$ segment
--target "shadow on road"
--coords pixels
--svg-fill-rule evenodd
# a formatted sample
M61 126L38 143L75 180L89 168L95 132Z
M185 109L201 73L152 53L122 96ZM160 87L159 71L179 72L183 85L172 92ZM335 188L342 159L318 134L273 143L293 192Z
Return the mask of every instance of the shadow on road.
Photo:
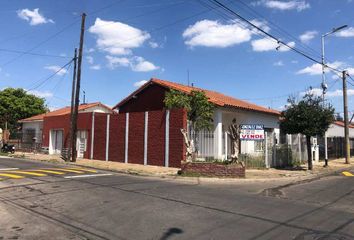
M178 234L182 234L183 232L183 230L179 228L169 228L160 239L161 240L167 240L174 235Z

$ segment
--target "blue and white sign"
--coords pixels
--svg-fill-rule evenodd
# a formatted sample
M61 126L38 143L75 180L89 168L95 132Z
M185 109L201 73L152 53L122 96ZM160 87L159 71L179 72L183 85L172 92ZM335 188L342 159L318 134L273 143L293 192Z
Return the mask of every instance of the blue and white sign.
M244 125L240 125L240 139L243 140L255 141L256 140L264 140L264 125L258 124L242 124Z

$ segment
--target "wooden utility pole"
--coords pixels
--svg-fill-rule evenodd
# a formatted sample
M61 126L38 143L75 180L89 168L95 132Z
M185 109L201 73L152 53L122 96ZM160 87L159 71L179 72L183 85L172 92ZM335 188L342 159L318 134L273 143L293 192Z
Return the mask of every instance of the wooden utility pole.
M76 80L77 62L77 48L75 48L74 59L73 58L74 64L73 74L72 89L71 101L70 128L70 136L68 146L68 155L66 161L71 161L71 156L73 156L72 151L74 149L73 147L74 141L73 136L74 136L73 132L74 128L74 112L75 98Z
M346 83L347 72L345 71L342 72L343 88L343 96L344 114L344 121L345 129L344 133L345 137L344 141L345 151L345 163L348 164L350 163L350 151L349 132L348 111L347 94L347 81Z
M75 93L75 105L73 115L73 128L72 135L73 133L72 152L72 162L76 162L77 152L76 146L77 134L77 121L78 117L79 101L80 93L81 73L82 57L85 27L85 21L86 15L84 12L82 15L81 29L80 38L79 50L78 57L78 64L77 75Z

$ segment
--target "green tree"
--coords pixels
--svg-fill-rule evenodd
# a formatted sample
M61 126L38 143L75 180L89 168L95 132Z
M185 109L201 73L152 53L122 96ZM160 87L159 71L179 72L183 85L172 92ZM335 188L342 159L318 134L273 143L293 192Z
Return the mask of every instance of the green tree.
M27 93L24 89L18 88L6 88L0 92L0 119L1 127L4 128L7 121L9 132L14 132L19 125L18 120L30 117L39 114L47 112L48 110L45 104L45 100L36 96L32 94Z
M186 130L182 131L185 138L185 142L187 146L187 159L191 154L190 150L195 153L199 150L194 147L197 140L196 136L199 131L205 129L210 130L212 126L214 109L214 105L208 101L208 98L203 91L192 90L189 94L174 90L169 90L171 91L167 92L164 101L165 105L168 109L177 108L183 108L187 110L187 116L189 123L190 128L188 129L189 135L186 134ZM192 141L187 136L193 136Z
M323 136L331 124L334 120L334 108L329 104L324 106L321 98L312 94L307 94L297 103L294 98L289 98L288 101L289 105L281 114L280 126L281 130L288 134L302 134L306 136L307 149L308 155L308 169L312 171L312 160L311 141L311 137L319 136Z

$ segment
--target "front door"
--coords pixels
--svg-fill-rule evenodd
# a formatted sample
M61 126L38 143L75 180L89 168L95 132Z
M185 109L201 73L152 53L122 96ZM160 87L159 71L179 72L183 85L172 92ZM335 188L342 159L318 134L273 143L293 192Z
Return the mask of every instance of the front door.
M77 133L77 157L79 158L83 158L84 156L84 152L86 151L87 143L87 131L83 130L79 130Z
M50 137L51 142L50 147L51 145L50 153L53 154L61 154L62 146L63 148L63 130L51 130L51 139Z

